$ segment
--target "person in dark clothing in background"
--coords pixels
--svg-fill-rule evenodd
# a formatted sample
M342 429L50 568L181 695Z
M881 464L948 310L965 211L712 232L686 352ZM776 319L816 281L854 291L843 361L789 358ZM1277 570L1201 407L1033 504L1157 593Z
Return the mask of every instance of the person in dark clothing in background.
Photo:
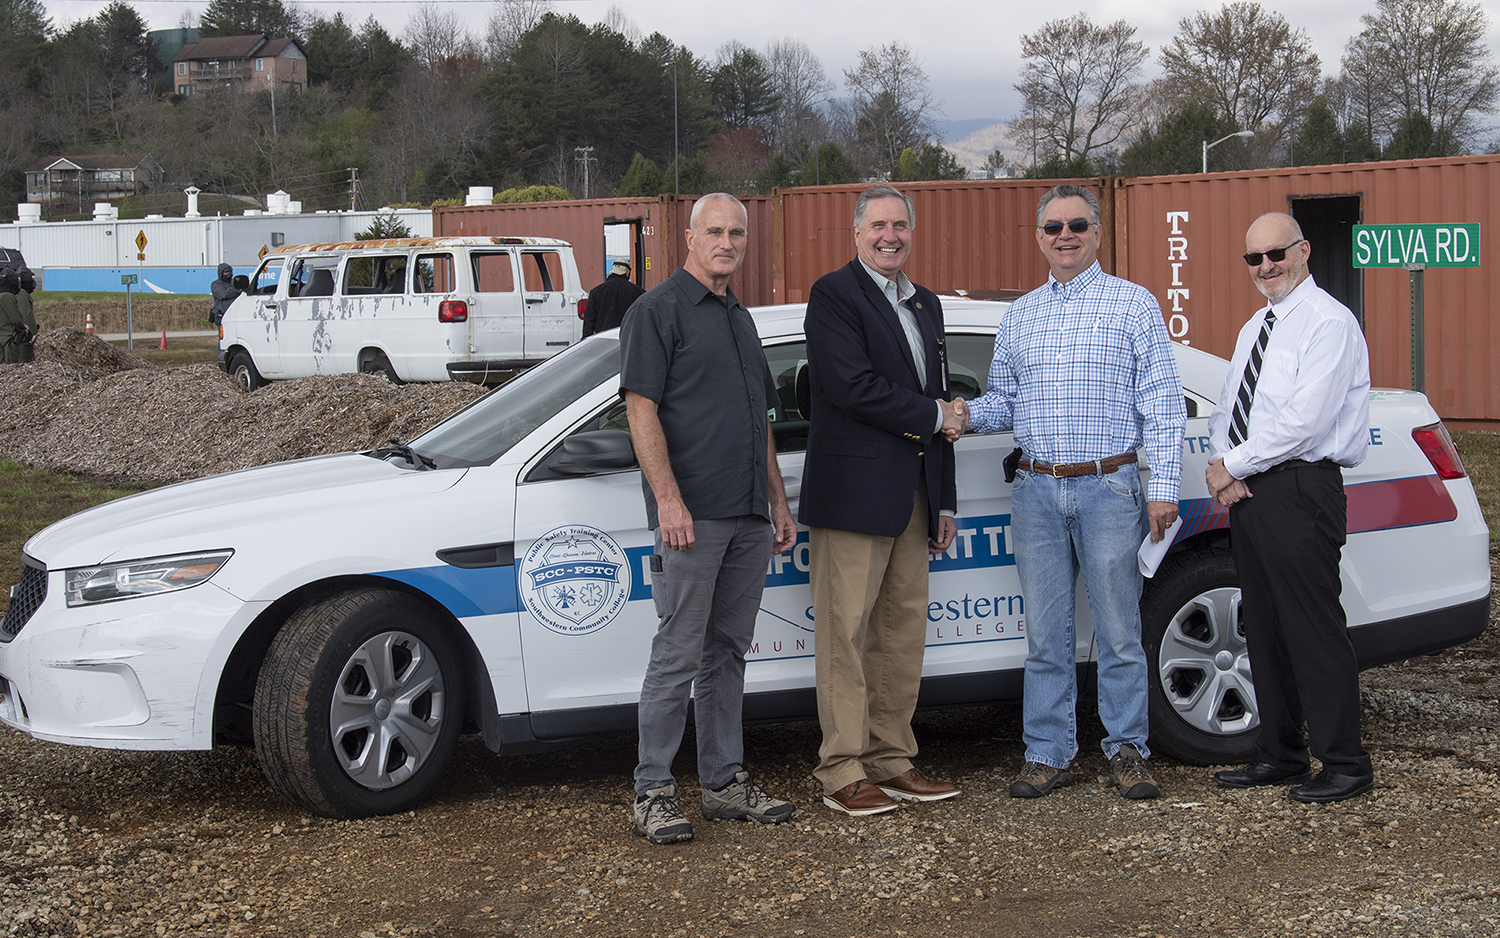
M630 266L628 261L616 260L611 266L611 270L605 281L589 292L583 319L583 336L620 327L627 309L646 291L630 280Z
M222 321L223 314L241 293L233 284L233 267L227 263L222 263L217 267L218 277L211 285L211 290L213 301L209 317L212 324L217 325Z
M21 321L26 330L24 340L14 346L16 361L23 363L33 361L35 357L34 341L39 331L31 297L36 287L35 275L30 269L22 267L18 274L19 290L15 295Z

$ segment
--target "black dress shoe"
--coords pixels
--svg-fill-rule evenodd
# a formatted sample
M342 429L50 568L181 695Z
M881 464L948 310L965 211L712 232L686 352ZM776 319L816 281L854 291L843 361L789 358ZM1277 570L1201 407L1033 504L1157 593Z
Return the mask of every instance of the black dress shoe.
M1301 785L1312 780L1310 769L1283 769L1264 762L1256 762L1239 769L1216 772L1213 777L1215 782L1223 787L1240 789L1278 784L1287 785Z
M1305 803L1329 803L1342 801L1369 792L1374 786L1373 773L1357 776L1342 775L1324 770L1310 782L1291 788L1288 793L1290 798Z

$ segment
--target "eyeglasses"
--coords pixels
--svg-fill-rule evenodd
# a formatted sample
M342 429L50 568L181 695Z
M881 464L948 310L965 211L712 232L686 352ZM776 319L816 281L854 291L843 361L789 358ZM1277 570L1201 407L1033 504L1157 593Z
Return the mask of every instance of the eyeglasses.
M1075 219L1066 223L1066 228L1076 234L1086 233L1095 223L1082 219ZM1040 226L1040 230L1050 237L1056 237L1061 234L1065 226L1063 222L1053 221Z
M1275 263L1280 263L1285 259L1287 251L1306 239L1299 239L1282 248L1272 249L1265 252L1254 252L1244 253L1243 258L1250 267L1257 267L1261 265L1264 258L1268 258Z

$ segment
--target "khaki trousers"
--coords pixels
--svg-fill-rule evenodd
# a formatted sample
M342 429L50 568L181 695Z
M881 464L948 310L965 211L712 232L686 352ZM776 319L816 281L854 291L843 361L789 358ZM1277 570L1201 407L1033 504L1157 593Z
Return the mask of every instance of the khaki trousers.
M814 606L817 703L823 739L815 775L829 794L865 777L876 784L909 770L918 747L910 725L919 689L925 644L928 595L928 509L925 491L919 491L907 530L895 538L817 527L810 529L810 575Z

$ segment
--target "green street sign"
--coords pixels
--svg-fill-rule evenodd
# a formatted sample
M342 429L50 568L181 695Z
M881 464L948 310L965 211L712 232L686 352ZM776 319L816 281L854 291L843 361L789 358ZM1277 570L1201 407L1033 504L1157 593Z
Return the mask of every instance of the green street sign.
M1480 267L1480 225L1476 223L1452 223L1446 224L1353 225L1353 267L1358 268L1393 268Z
M122 285L134 284L138 282L138 275L134 274L125 274L120 276L120 281Z

